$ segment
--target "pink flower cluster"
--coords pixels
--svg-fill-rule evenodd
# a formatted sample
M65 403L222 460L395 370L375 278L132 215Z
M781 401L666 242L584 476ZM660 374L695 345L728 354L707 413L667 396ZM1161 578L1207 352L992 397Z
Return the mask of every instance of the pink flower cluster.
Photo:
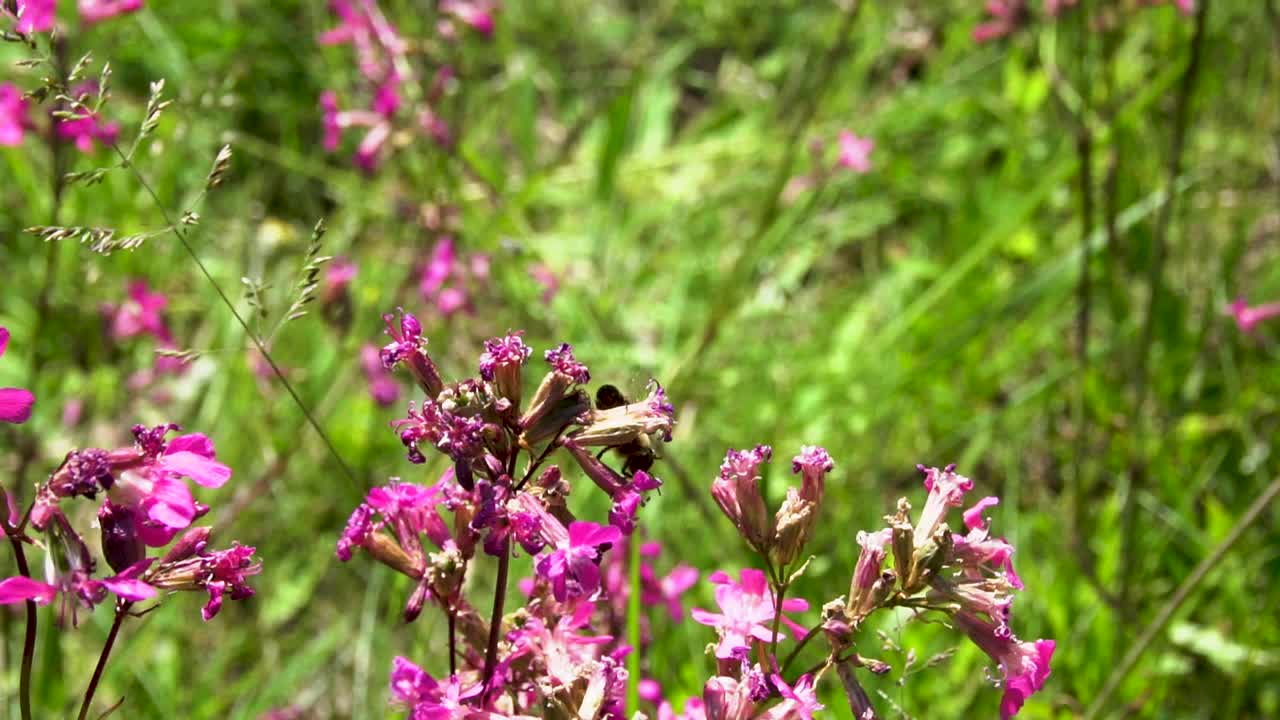
M143 337L150 337L158 350L174 350L178 346L163 314L169 303L166 295L151 290L145 280L136 279L129 282L125 300L119 303L104 303L100 308L110 339L117 344ZM138 390L151 386L164 375L181 375L187 367L182 359L169 355L157 355L151 367L141 369L131 375L127 383L131 389Z
M77 117L52 119L58 137L73 144L79 151L86 153L92 152L97 144L108 144L116 141L119 134L119 124L113 121L105 121L95 114L83 114ZM17 146L22 143L27 132L35 130L36 126L29 116L31 104L23 95L20 89L12 83L0 83L0 146ZM85 83L73 89L73 93L85 103L97 95L98 87L93 83Z
M422 134L444 148L453 144L453 133L437 108L455 78L453 68L443 63L431 71L433 78L419 107L404 109L404 87L416 82L413 76L418 70L411 65L408 44L382 12L375 0L331 0L330 8L339 21L338 25L319 36L320 45L351 45L363 84L354 94L366 98L367 107L344 109L337 91L327 90L320 97L325 149L330 152L338 150L346 131L359 128L364 132L354 155L354 163L365 172L375 172L386 157L385 149L399 130L409 131L402 135ZM454 21L461 22L488 38L494 30L494 4L480 0L440 0L437 28L442 38L451 39L456 35Z
M220 487L231 477L231 469L217 460L212 442L200 433L165 438L178 427L172 424L153 427L133 426L134 445L110 450L93 448L71 451L58 469L38 489L33 504L25 514L12 513L5 533L23 538L26 524L45 535L55 572L46 582L19 575L0 581L0 605L30 601L43 605L62 598L60 618L76 623L78 609L91 610L113 594L126 604L149 600L162 591L203 591L209 596L202 613L206 621L218 613L225 597L242 600L254 594L246 579L260 571L253 548L234 544L227 550L208 549L209 528L191 526L210 509L195 500L185 480L210 488ZM97 564L82 537L62 510L62 502L77 497L96 499L101 492L104 496L97 513L103 556L116 575L97 578ZM160 557L148 556L147 548L170 548Z
M392 665L391 693L410 718L482 717L494 720L542 716L550 706L566 716L624 719L626 688L632 679L658 719L808 720L821 711L817 685L834 668L857 718L875 716L855 671L888 672L889 664L859 654L856 635L873 613L901 606L944 615L993 659L1002 676L1001 718L1011 718L1048 679L1054 641L1019 641L1011 627L1011 601L1024 584L1012 567L1013 546L992 534L985 513L999 501L984 497L961 515L967 532L952 533L946 518L974 485L949 468L924 468L927 500L913 523L906 498L883 529L856 536L862 552L850 566L850 593L824 604L819 620L801 620L812 604L787 592L808 566L804 553L815 530L834 460L822 447L806 446L790 461L794 481L775 511L765 502L760 485L774 454L768 445L728 452L710 493L764 567L710 574L717 610L691 609L692 620L716 630L715 673L678 714L653 677L628 678L627 658L638 658L642 670L655 619L642 614L636 646L624 642L629 605L666 609L671 621L683 619L681 597L698 580L699 571L681 563L662 576L654 569L661 546L640 541L640 510L662 483L650 473L659 443L670 439L676 413L659 385L640 401L615 401L616 390L598 393L595 404L583 389L592 376L566 343L543 353L548 369L530 394L522 378L533 352L519 331L485 341L474 376L446 383L428 352L417 318L403 311L397 324L386 318L391 342L378 353L384 368L407 368L426 396L393 424L414 465L441 457L445 470L432 485L420 485L396 479L367 493L338 539L335 555L345 562L361 551L414 581L403 614L411 622L430 604L447 617L449 673L441 678L400 656ZM555 458L560 450L609 499L610 511L602 521L578 518L565 501L573 487ZM486 556L497 561L497 582L490 617L466 595L467 577ZM532 560L533 575L517 583L525 602L512 610L505 605L510 558L523 553ZM798 673L792 664L815 639L826 639L825 661ZM640 452L652 453L640 468L631 459Z

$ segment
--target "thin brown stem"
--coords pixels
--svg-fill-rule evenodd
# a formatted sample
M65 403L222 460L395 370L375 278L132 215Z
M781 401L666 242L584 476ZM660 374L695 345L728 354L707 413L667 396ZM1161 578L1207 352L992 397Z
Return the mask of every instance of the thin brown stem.
M32 720L31 699L31 678L37 633L38 613L36 602L28 599L25 603L26 619L22 660L20 668L19 703L22 720ZM9 527L7 521L4 521L4 532L8 536L13 547L16 562L20 576L31 578L25 551L17 529Z
M488 696L491 681L496 668L498 644L501 633L501 629L507 586L511 554L509 544L504 549L499 559L493 606L491 614L482 685L484 697Z
M122 624L132 603L124 600L118 600L116 606L115 614L111 628L105 641L92 677L85 693L77 720L87 720L92 700L100 681Z

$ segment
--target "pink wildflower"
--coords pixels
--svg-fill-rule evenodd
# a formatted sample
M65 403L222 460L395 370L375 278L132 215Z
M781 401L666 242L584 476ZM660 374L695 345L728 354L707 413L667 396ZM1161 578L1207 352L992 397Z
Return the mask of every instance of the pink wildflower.
M407 659L397 656L393 661L391 680L391 690L395 701L409 709L413 720L450 720L454 718L484 717L488 715L471 706L481 694L482 686L478 683L464 688L458 676L453 675L443 682L438 682L430 675Z
M78 8L82 19L87 23L95 23L122 14L138 11L143 6L143 0L78 0Z
M537 574L550 582L554 597L562 603L574 598L592 598L601 588L601 573L598 563L607 547L621 540L622 534L617 528L584 521L575 521L569 525L567 532L552 532L557 536L554 550L538 559L535 567Z
M35 401L34 395L27 389L15 388L0 388L0 422L15 424L25 423L29 418ZM8 345L10 334L7 328L0 326L0 358L4 355Z
M961 611L954 616L955 624L969 636L972 641L998 664L1003 677L1005 689L1000 706L1001 720L1007 720L1016 715L1027 699L1042 688L1051 672L1050 662L1057 643L1051 640L1038 640L1034 642L1021 642L1004 626L990 623L969 612Z
M141 601L155 597L157 593L155 588L137 578L155 559L146 559L139 562L114 576L98 580L80 572L69 573L56 584L49 584L21 576L10 577L0 582L0 604L13 604L30 600L41 606L50 604L60 592L76 597L89 609L103 601L109 591L128 601Z
M949 508L958 507L962 504L965 493L973 488L973 481L954 472L954 465L949 465L942 470L932 467L927 468L918 464L918 469L925 474L924 485L929 494L919 520L915 525L914 541L915 547L920 547L930 540L938 526L942 523Z
M323 278L322 300L326 303L332 303L345 296L357 274L358 266L347 257L336 257L327 265Z
M876 143L870 138L861 138L850 131L845 130L840 132L838 140L839 150L837 166L850 169L859 174L865 174L871 170L870 155Z
M729 449L721 466L718 477L712 482L711 492L718 505L751 546L758 551L764 551L772 540L770 522L759 485L761 477L760 467L772 458L772 448L767 445L757 445L754 449L741 451Z
M749 650L753 641L769 642L772 638L771 624L775 616L775 600L763 571L749 568L740 572L740 583L735 583L726 573L716 572L708 578L716 585L715 596L721 612L713 613L697 608L691 609L691 616L698 623L716 628L721 636L715 654L722 660L740 655L744 648ZM800 612L808 609L808 602L799 598L785 598L782 605L783 612ZM796 631L802 637L806 631L785 616L781 620ZM785 632L779 631L779 638L785 638Z
M1267 303L1250 307L1243 298L1238 298L1229 306L1229 312L1233 316L1240 331L1246 333L1251 333L1259 323L1272 318L1280 317L1280 302Z
M807 674L799 678L794 686L788 686L782 676L776 673L770 678L784 701L766 711L763 717L769 720L813 720L814 713L825 708L818 700L816 693L816 680L812 674Z
M27 115L29 108L29 103L22 95L21 91L14 83L0 83L0 146L16 146L21 144L26 131L32 129L33 125Z
M182 435L165 442L164 435L177 428L177 425L161 425L149 429L137 424L133 429L137 442L135 450L116 453L113 470L117 473L107 492L112 501L133 511L139 535L148 546L163 547L181 530L187 528L200 513L188 487L180 478L186 477L205 487L216 488L224 484L233 473L229 467L216 461L213 443L201 433Z

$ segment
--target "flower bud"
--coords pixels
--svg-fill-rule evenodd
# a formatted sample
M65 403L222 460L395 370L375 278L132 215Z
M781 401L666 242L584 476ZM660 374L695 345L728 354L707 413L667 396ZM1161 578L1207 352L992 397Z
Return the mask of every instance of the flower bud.
M849 607L857 607L860 603L862 596L870 590L880 575L885 557L885 545L892 539L893 531L887 528L874 533L858 532L857 541L862 548L851 582L849 596Z
M145 547L136 529L132 512L127 508L116 505L108 501L100 509L98 513L103 554L111 568L119 572L145 558Z
M540 407L536 413L534 407L519 421L523 430L518 441L523 448L532 448L550 440L560 434L572 424L579 422L584 415L590 411L591 405L589 397L580 389L558 398L554 402Z
M544 356L552 370L544 377L531 400L528 410L520 421L520 426L526 430L540 422L543 417L577 386L589 382L590 374L587 368L573 357L572 347L565 342L556 348L545 352Z
M390 313L383 316L389 334L394 341L382 349L381 358L384 366L389 369L401 363L405 364L428 398L434 402L445 386L433 361L425 350L428 341L422 336L422 326L414 315L402 311L398 330L392 323L393 317Z
M187 559L202 551L207 544L210 536L210 527L200 526L189 529L179 539L166 553L161 560L161 564L177 563Z
M740 683L731 677L717 676L708 680L704 687L703 698L707 720L747 720L753 716L754 704L751 700L748 689L744 683Z
M771 548L774 561L779 568L786 568L801 554L817 518L817 505L801 496L801 492L791 486L787 491L787 496L775 517L775 525L776 529Z
M620 474L599 459L594 456L592 452L584 448L575 440L571 438L563 441L562 446L572 455L586 475L609 496L613 497L627 485L627 480Z
M720 468L719 476L712 483L711 492L718 505L751 547L761 553L767 552L773 538L773 534L766 508L760 489L760 466L771 458L771 448L766 445L758 445L752 450L745 451L729 450Z
M393 538L384 532L375 532L370 534L364 545L367 552L380 562L412 578L421 578L423 574L422 568L416 566L411 558Z
M403 614L404 623L411 623L420 615L430 591L430 585L428 579L424 576L416 586L413 592L408 599Z
M913 544L914 539L913 530L909 522L893 519L891 523L891 537L895 568L898 576L905 583L913 576L915 551Z
M519 407L521 400L521 370L524 363L532 353L532 349L525 345L520 337L520 332L515 332L501 338L493 338L485 342L485 350L480 359L479 368L481 377L495 385L498 395L510 401L512 406Z
M845 690L853 718L857 720L876 720L877 716L869 697L856 678L856 661L851 659L838 663L837 668L837 673Z

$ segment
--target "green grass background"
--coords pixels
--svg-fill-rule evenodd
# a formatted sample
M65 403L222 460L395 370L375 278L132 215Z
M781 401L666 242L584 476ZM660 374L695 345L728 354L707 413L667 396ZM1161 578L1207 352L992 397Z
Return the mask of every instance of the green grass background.
M450 202L460 209L460 247L493 255L493 282L475 293L475 315L425 321L432 350L448 377L472 373L482 339L519 327L537 350L569 340L596 377L636 389L651 375L667 384L681 420L661 473L668 487L642 514L668 565L682 559L708 572L754 562L710 504L707 489L726 448L772 443L779 458L767 488L776 502L801 444L824 444L837 461L813 550L820 555L796 589L816 605L846 591L857 552L856 529L876 527L900 495L923 502L914 465L957 462L982 493L1002 496L994 523L1014 544L1026 589L1014 606L1018 634L1058 640L1052 678L1021 716L1075 718L1090 703L1141 629L1278 472L1280 322L1245 337L1222 311L1231 298L1280 299L1280 28L1270 2L1213 2L1179 178L1167 178L1175 102L1195 23L1172 8L1080 0L1109 31L1082 31L1073 15L982 46L971 39L979 4L947 0L867 3L838 52L841 8L814 0L509 0L490 43L468 35L454 50L463 83L447 105L463 141L453 158L418 140L369 178L321 148L319 92L355 80L348 48L318 48L314 37L333 23L322 2L167 2L68 36L72 57L88 50L115 70L109 114L135 133L151 80L163 77L174 101L138 163L172 212L197 194L219 145L233 144L233 170L203 206L193 245L247 314L241 276L269 281L267 329L285 306L314 221L328 220L324 250L358 262L350 326L326 322L317 311L282 328L271 349L357 476L349 481L278 384L255 377L243 332L170 235L104 258L69 243L46 245L21 229L51 222L51 163L39 137L0 152L0 320L15 337L0 367L0 385L30 386L40 398L33 422L0 431L0 474L25 492L72 447L124 443L131 423L170 421L210 435L237 475L223 490L202 493L221 538L256 545L265 563L256 598L201 624L198 598L180 596L126 630L99 696L102 707L124 696L118 717L247 718L294 703L312 717L388 718L387 672L396 653L440 669L443 620L428 613L409 627L397 619L409 586L364 558L337 564L332 544L365 489L393 475L430 482L441 468L409 466L388 423L403 412L371 403L356 361L361 344L382 341L380 314L399 305L428 314L409 278L435 241L414 219L422 202ZM1269 509L1204 581L1122 685L1108 710L1119 718L1265 718L1280 715L1280 510ZM987 658L946 627L893 616L865 632L863 650L896 666L872 688L883 717L995 718L999 694L983 676ZM168 317L180 344L203 354L163 401L124 389L126 376L152 362L149 342L109 343L97 308L120 299L129 278L144 278L171 298ZM111 618L103 609L73 634L54 631L44 610L37 659L37 716L62 718L79 698ZM158 209L127 171L113 170L102 185L68 191L59 223L145 230L164 226ZM712 670L706 627L669 624L659 611L649 668L676 700L696 692ZM876 139L870 174L835 173L820 191L777 203L780 182L818 167L808 144L824 140L823 165L841 128ZM1094 234L1081 224L1076 116L1083 95L1093 112ZM1141 343L1160 203L1172 186L1174 205L1149 345ZM14 716L22 615L3 612L0 712ZM432 3L390 0L382 5L408 37L430 37ZM1092 250L1089 358L1076 351L1080 253ZM1081 540L1097 563L1092 583L1071 540L1069 490L1079 461ZM547 305L527 269L541 261L561 275L563 290ZM19 47L2 47L3 78L34 87L38 74L15 67ZM1146 408L1138 409L1133 370L1145 352L1150 372ZM1116 609L1102 599L1121 585L1127 558L1131 601ZM81 425L64 427L61 405L74 398L86 403ZM70 158L79 171L111 162L102 152ZM832 717L850 717L837 690L825 696ZM20 479L16 459L34 447L38 462ZM1133 534L1122 531L1125 505L1136 508ZM1111 243L1101 228L1107 212L1117 220ZM688 599L710 608L705 582Z

